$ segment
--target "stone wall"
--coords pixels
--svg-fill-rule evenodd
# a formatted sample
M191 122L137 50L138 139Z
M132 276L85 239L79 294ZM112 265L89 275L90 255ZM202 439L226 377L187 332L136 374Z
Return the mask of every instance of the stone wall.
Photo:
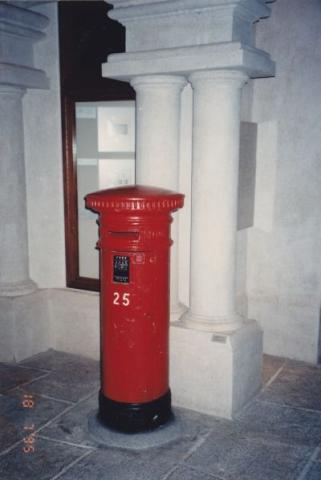
M321 55L319 47L321 40L321 6L319 0L278 0L272 6L272 15L268 21L259 23L256 34L257 46L268 51L276 62L276 78L254 80L253 89L252 121L258 123L259 138L257 157L256 195L254 228L248 229L247 274L247 286L249 317L257 319L264 330L264 348L267 353L314 362L317 362L321 282L320 252L321 248L321 226L320 191L321 175L320 162L321 156L320 141L321 119L320 93Z

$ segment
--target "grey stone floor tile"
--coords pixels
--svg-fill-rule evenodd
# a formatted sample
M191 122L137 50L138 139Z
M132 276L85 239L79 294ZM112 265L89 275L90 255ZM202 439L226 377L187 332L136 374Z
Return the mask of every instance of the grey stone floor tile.
M231 421L212 416L183 408L179 407L173 407L173 409L179 412L181 417L184 419L184 424L189 425L197 425L199 429L203 429L207 430L222 424L230 424Z
M261 393L260 398L289 406L300 407L309 409L313 409L321 411L321 370L320 368L308 365L303 365L299 366L292 363L285 366L275 380L268 386L266 390Z
M216 475L227 480L294 480L307 462L313 451L313 448L300 445L292 445L257 437L255 438L241 431L237 432L233 425L229 432L226 428L224 432L214 431L199 448L186 460L186 464L199 469L201 471Z
M304 476L304 480L320 480L321 478L321 463L319 462L312 462L310 469L307 472L305 478Z
M170 476L166 477L166 480L221 480L220 478L211 474L202 472L198 470L192 469L185 466L179 466Z
M75 370L84 368L89 370L93 372L95 371L99 372L99 362L85 357L63 352L58 351L51 349L47 351L36 355L27 359L23 360L20 364L26 366L34 368L56 371L64 371L67 369L68 371Z
M254 436L265 436L268 438L286 442L292 444L318 446L321 442L321 413L316 411L310 411L258 400L254 400L238 417L236 421L245 432Z
M99 362L91 359L72 354L50 350L46 351L48 352L41 353L23 361L22 365L34 368L43 368L50 372L48 376L32 383L32 388L35 392L59 399L76 402L85 397L98 390L100 385L100 371Z
M0 393L4 393L10 389L14 388L25 383L29 382L46 374L47 373L37 369L29 368L23 368L18 365L14 364L8 364L0 363Z
M24 391L20 389L12 391L6 395L0 396L0 452L2 452L15 443L25 437L26 428L34 425L34 430L45 424L56 416L64 411L68 406L68 404L45 398L37 395L33 396L33 403L29 403L30 408L22 405L25 399L23 395Z
M0 457L0 476L1 480L24 480L29 479L48 480L59 473L68 465L88 452L82 448L70 446L62 445L35 437L34 448L34 452L30 451L26 453L23 450L25 445L21 443L12 450Z
M63 371L53 371L43 378L35 381L25 388L31 390L35 393L42 394L54 398L72 402L77 402L83 398L99 390L100 383L98 371L92 371L92 369L88 369L84 366L77 368L67 368Z
M117 449L102 449L96 450L89 456L85 458L68 470L65 474L61 476L61 480L161 480L176 464L185 453L188 447L183 440L178 447L175 443L166 446L138 452L129 451Z
M300 478L300 480L320 480L321 478L321 446L320 446L315 449L315 450L312 455L308 464L306 465L305 470L302 474Z
M270 355L263 355L263 359L262 380L264 386L277 372L280 368L284 366L286 361L284 358L272 356Z
M73 443L81 445L94 446L97 444L91 438L88 431L88 417L90 413L98 408L98 394L94 394L88 399L78 403L71 409L42 430L41 434L49 438Z

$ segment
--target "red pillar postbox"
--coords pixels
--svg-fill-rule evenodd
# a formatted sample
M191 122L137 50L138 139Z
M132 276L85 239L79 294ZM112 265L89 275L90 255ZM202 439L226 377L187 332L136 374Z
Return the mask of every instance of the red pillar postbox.
M169 248L172 243L170 236L171 213L184 205L184 195L166 190L142 186L127 186L92 193L86 196L86 207L100 214L100 239L98 243L100 251L101 291L101 359L102 383L99 395L99 418L105 425L118 431L133 432L151 430L167 422L171 417L171 396L169 386Z

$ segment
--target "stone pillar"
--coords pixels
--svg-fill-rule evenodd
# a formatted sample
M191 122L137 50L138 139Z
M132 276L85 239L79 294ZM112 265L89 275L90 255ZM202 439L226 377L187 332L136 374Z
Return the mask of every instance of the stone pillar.
M44 72L35 68L33 64L33 46L35 42L45 37L42 30L48 23L48 18L40 14L21 7L4 2L0 2L0 16L6 20L0 26L1 41L3 45L0 56L0 116L1 128L0 132L1 142L0 185L0 219L2 227L0 231L0 297L17 296L27 294L36 290L36 285L29 277L28 239L27 228L26 187L24 156L24 138L22 100L23 94L27 88L48 88L48 80Z
M22 111L22 99L24 92L22 88L0 85L1 160L0 165L0 217L3 228L0 229L0 243L1 247L0 264L0 296L16 296L30 293L36 289L36 284L29 277L26 196L26 187L24 157L23 122Z
M49 82L45 72L35 67L33 47L35 42L45 38L43 30L48 24L48 17L28 9L18 3L0 2L0 16L3 20L0 24L1 49L0 54L0 150L1 154L0 167L0 323L1 330L0 343L0 361L20 360L48 348L49 329L47 324L48 314L48 301L45 292L38 290L36 285L29 277L28 233L25 165L24 152L23 95L30 88L48 89Z
M212 331L230 331L240 326L241 320L235 311L236 253L237 202L239 145L240 109L240 97L241 89L247 78L244 73L237 71L222 70L192 73L190 79L194 93L192 195L191 264L190 310L184 316L185 323L194 328Z
M178 190L178 163L181 92L186 83L185 77L164 75L135 76L131 83L136 92L136 184L154 185L172 190ZM170 284L171 294L171 319L175 320L184 312L184 307L179 303L178 286L178 222L174 221L171 232L174 243L171 253L171 280Z
M109 0L114 7L108 14L126 27L126 52L112 54L102 68L103 76L124 81L135 79L146 84L137 87L138 131L137 158L138 180L158 184L164 175L174 175L170 156L164 155L168 147L165 142L173 142L173 112L178 112L173 106L173 95L165 95L165 79L188 78L194 90L193 131L193 143L191 255L191 285L190 310L179 321L171 323L170 366L173 404L224 417L231 417L259 390L261 382L262 332L255 321L239 320L235 310L235 258L239 133L240 117L239 113L240 89L246 78L274 76L274 64L267 53L255 48L253 24L269 15L268 0L232 0L213 1L205 0L163 0L156 5L155 0ZM155 78L156 85L147 87L150 78ZM157 80L162 78L164 83L157 85Z

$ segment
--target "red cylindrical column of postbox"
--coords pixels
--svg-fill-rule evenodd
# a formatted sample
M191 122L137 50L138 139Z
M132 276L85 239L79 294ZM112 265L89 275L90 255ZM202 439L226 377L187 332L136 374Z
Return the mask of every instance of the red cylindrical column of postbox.
M139 186L132 186L100 191L86 196L86 207L100 213L100 238L99 243L101 254L100 262L101 280L101 347L102 383L100 395L100 418L108 426L123 431L141 431L154 428L166 422L171 415L169 381L169 261L171 212L183 207L183 195L161 189Z

